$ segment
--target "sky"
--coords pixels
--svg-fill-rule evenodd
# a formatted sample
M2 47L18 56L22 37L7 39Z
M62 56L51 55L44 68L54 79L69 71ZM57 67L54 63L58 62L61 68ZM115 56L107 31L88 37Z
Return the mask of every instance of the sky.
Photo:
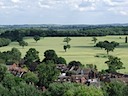
M104 24L123 23L128 23L128 0L0 0L0 25L27 24L70 24Z

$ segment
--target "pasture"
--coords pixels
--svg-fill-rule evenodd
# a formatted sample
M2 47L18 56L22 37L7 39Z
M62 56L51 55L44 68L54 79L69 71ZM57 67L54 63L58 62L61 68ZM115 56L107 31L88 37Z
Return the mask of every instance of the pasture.
M63 48L63 45L67 43L63 42L64 37L45 37L44 39L42 38L36 43L32 37L27 37L23 39L27 42L28 42L28 46L26 46L23 48L16 42L12 42L9 46L5 47L0 47L0 50L3 51L12 50L10 49L14 47L17 48L21 51L22 55L23 58L25 54L29 49L30 48L34 48L38 51L39 51L40 60L42 60L44 58L43 54L46 50L51 49L55 50L58 56L64 57L66 59L67 63L74 60L79 61L83 64L93 64L97 65L97 66L99 70L108 68L107 67L107 66L104 62L108 60L107 58L101 57L94 57L97 55L101 56L102 55L107 54L105 50L100 48L92 47L95 45L92 40L92 37L71 37L72 40L68 43L72 46L71 47L66 53ZM121 61L124 63L125 69L120 70L120 72L127 73L128 73L128 64L127 66L128 60L128 44L124 43L125 39L125 36L106 36L102 37L97 37L97 42L100 41L108 40L109 41L115 41L121 44L120 45L118 48L115 48L114 52L110 52L109 54L121 58ZM122 38L119 38L120 37Z

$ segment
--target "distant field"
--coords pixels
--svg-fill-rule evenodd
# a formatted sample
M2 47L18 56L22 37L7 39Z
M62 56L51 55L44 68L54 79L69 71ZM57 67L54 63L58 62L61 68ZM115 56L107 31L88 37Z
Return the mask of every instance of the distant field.
M25 47L24 49L20 46L19 46L17 42L14 42L9 45L10 46L5 47L1 47L0 50L3 51L12 50L10 49L14 47L17 48L22 52L22 56L23 58L26 52L30 48L36 48L40 53L40 58L42 61L43 57L44 59L43 54L46 50L51 49L55 50L58 55L63 57L69 62L74 60L79 61L83 64L96 64L99 70L107 68L107 66L104 62L108 59L106 58L101 58L95 57L95 55L100 54L106 54L106 51L99 48L92 47L94 46L94 43L90 40L92 40L92 37L71 37L71 39L72 39L70 43L71 47L72 48L66 51L68 52L64 52L63 47L63 46L65 43L63 41L64 37L51 37L41 38L41 40L36 43L31 37L28 37L23 39L28 42L29 46ZM101 41L107 40L110 41L115 41L120 43L120 46L113 51L115 52L110 52L110 55L117 56L120 58L126 68L126 69L121 70L121 72L126 73L128 73L128 64L127 66L128 60L128 43L126 44L124 43L125 39L124 41L125 36L106 36L104 37L97 37L98 41L96 42ZM118 38L121 37L121 39Z

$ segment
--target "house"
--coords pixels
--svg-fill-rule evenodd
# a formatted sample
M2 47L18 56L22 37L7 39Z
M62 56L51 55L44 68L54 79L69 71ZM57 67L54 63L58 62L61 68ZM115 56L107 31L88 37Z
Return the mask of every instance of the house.
M63 64L57 64L57 70L58 68L61 72L60 76L59 76L57 81L60 82L74 82L79 83L86 84L87 81L89 82L91 81L88 81L89 79L93 79L92 80L96 78L97 78L98 73L97 70L95 70L91 68L85 68L77 67L77 68L74 66L73 66L69 68L68 67L67 65Z
M9 66L8 65L8 70L14 75L19 77L23 77L21 76L28 71L27 69L19 67L18 64L14 64L16 63L13 64Z
M118 81L121 81L128 84L128 75L126 74L119 73L115 72L116 73L107 73L109 74L100 75L100 81L107 82L116 81L114 80Z

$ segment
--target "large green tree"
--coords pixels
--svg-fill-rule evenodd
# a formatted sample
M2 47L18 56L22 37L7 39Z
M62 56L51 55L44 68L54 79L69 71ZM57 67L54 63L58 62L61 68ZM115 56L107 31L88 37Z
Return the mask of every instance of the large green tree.
M0 52L0 59L4 60L4 64L5 63L8 65L14 63L18 63L20 61L21 57L21 52L16 48L12 48L11 51L8 51Z
M39 52L34 48L30 48L26 53L25 58L24 56L25 64L30 67L33 62L39 61Z
M21 58L21 52L16 48L12 48L11 52L10 50L12 56L12 60L16 62L15 63L19 62Z
M11 40L9 39L4 38L0 38L0 47L7 46L11 43Z
M19 45L23 47L24 49L24 46L28 46L28 43L24 41L19 41Z
M126 68L122 66L124 65L123 64L120 60L120 58L111 56L109 56L108 59L108 61L104 62L107 64L108 68L108 72L117 72L117 70Z
M108 55L110 51L114 51L114 50L118 45L119 47L119 43L118 43L114 41L110 42L108 41L100 42L102 41L99 42L94 46L99 47L102 49L103 47L106 51Z
M46 50L44 53L44 55L45 59L44 57L43 62L52 61L55 63L57 63L58 56L57 55L55 51L53 50Z
M57 69L55 64L51 63L47 64L43 63L39 65L38 65L37 69L39 80L40 87L41 86L49 87L48 86L49 84L53 82L58 78L59 74L59 70Z

